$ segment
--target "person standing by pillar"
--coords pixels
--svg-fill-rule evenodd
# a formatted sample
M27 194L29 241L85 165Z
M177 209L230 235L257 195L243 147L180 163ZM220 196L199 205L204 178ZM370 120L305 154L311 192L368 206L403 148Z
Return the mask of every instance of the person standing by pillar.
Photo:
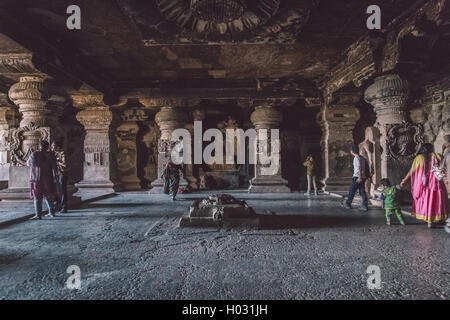
M350 209L355 195L358 190L362 200L362 204L361 211L368 211L368 202L367 195L365 189L365 181L367 177L366 173L367 171L367 165L366 161L363 157L359 155L359 150L358 146L353 146L350 151L351 155L354 157L353 164L354 172L352 181L350 187L347 200L345 204L345 208Z
M170 160L167 164L163 169L162 176L161 174L161 179L164 179L165 183L164 184L164 193L169 194L172 198L173 201L175 201L179 186L180 180L180 174L183 175L181 166L174 163Z
M308 185L307 188L307 193L306 191L305 195L310 196L311 194L311 183L313 184L314 188L314 193L316 197L318 195L317 188L315 172L315 165L314 160L312 155L308 155L305 162L303 164L307 169L307 181Z
M59 141L57 142L53 142L52 146L52 150L55 156L57 165L57 178L58 196L57 203L58 201L57 209L62 213L67 213L67 201L68 203L67 193L68 173L65 153L63 149L63 144Z
M44 140L39 143L39 151L33 152L28 160L27 164L30 168L31 197L34 201L35 216L30 219L41 219L42 213L42 205L44 197L48 210L48 216L55 216L54 210L55 188L55 180L57 172L56 158L55 158L54 153L49 151L49 143Z

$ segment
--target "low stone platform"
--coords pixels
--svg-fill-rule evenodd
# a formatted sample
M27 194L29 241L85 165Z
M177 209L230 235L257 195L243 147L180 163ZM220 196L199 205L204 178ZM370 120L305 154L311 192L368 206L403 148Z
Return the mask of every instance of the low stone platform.
M191 227L195 226L202 227L251 227L255 228L259 227L259 218L251 207L243 200L239 200L230 195L224 194L220 194L216 195L211 195L204 199L200 200L195 200L188 210L190 211L183 216L180 221L180 227Z

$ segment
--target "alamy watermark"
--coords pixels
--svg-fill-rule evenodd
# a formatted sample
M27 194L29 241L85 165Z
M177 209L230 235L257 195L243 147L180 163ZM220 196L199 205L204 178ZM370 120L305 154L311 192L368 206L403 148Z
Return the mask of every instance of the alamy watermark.
M71 265L67 268L66 272L70 275L66 281L66 288L72 290L81 290L81 270L79 266L75 265Z
M261 175L274 175L279 172L280 160L280 138L279 129L249 129L245 131L242 129L226 129L225 138L225 142L223 132L216 128L208 129L203 134L202 127L202 121L194 121L194 134L193 141L191 134L187 129L181 128L177 129L172 132L171 139L173 146L170 153L171 161L176 164L201 164L205 163L209 165L215 164L240 165L247 164L261 164ZM203 142L210 142L204 149ZM248 141L248 150L246 147L246 141ZM194 151L192 153L192 144Z
M379 266L375 265L371 265L367 268L366 273L370 275L367 280L367 287L369 290L380 289L381 289L381 270Z
M81 10L79 6L77 5L70 5L69 7L68 5L66 12L69 16L66 21L66 25L69 30L80 30L81 28Z
M367 20L366 25L369 30L381 30L381 8L377 5L370 5L367 9L366 13L370 15Z

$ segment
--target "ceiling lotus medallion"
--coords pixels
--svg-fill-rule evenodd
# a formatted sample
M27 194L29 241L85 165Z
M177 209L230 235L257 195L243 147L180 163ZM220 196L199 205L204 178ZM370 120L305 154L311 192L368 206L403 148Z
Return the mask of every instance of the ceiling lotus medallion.
M184 30L189 30L196 34L201 38L229 34L236 34L254 29L264 24L277 13L280 4L280 0L253 0L251 1L241 0L156 0L157 6L161 14L169 21L175 23Z
M141 38L144 46L179 44L203 44L246 43L265 43L290 44L295 43L304 27L309 21L311 10L318 4L320 0L115 0Z
M190 6L193 13L197 18L202 19L208 21L213 21L219 23L225 23L230 22L241 17L247 7L246 1L242 0L228 0L224 1L218 0L191 0L191 4Z

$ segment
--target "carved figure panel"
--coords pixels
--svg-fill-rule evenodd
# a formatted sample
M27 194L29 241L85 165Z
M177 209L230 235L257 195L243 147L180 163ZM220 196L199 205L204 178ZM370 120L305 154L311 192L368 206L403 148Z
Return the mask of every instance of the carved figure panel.
M387 158L391 157L399 161L408 161L414 157L418 152L424 142L424 138L423 127L421 124L413 124L405 122L404 123L390 126L387 131Z

